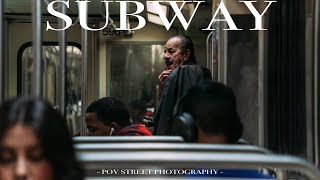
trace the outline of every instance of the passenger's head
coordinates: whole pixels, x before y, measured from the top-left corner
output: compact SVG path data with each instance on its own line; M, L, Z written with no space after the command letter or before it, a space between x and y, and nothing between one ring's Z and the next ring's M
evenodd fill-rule
M194 50L194 46L192 40L187 36L180 35L176 35L169 38L169 39L166 43L164 53L164 58L169 69L178 67L180 65L186 64L192 62L196 62L195 57Z
M0 179L12 180L14 179L53 180L72 180L83 179L83 173L75 158L75 155L72 143L72 138L68 130L65 119L49 104L41 100L36 100L25 98L13 100L5 102L0 106Z
M105 97L95 101L89 105L86 111L86 115L85 119L88 131L89 131L89 135L94 136L108 136L113 135L121 129L125 127L130 125L130 117L129 112L125 104L117 98L113 97Z
M191 88L183 99L182 102L182 111L191 114L195 122L197 129L197 141L201 143L236 143L241 136L242 135L243 127L236 109L236 99L232 89L220 83L210 81L206 81L202 83Z
M146 113L146 108L147 110L146 103L144 101L140 100L133 100L128 106L130 114L131 119L133 124L144 124L143 119Z

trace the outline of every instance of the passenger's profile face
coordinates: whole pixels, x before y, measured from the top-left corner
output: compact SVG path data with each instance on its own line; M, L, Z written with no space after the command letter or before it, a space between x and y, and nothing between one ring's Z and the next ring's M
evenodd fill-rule
M86 113L85 119L87 128L89 134L87 135L92 136L109 136L110 134L110 127L106 126L102 121L98 120L96 113Z
M185 60L185 57L183 52L181 51L180 46L181 41L180 38L176 37L175 37L168 40L165 46L164 54L164 58L166 62L167 66L169 65L168 61L172 61L173 65L173 68L175 68L182 64Z
M53 180L53 172L51 164L44 158L43 150L37 137L33 129L29 126L21 124L17 124L8 129L0 143L0 179L3 180Z

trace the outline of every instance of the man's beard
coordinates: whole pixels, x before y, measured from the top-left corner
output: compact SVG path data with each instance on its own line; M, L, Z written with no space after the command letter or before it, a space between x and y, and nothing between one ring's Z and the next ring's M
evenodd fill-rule
M170 59L166 59L165 63L166 63L167 66L169 66L175 63L173 61L170 57Z

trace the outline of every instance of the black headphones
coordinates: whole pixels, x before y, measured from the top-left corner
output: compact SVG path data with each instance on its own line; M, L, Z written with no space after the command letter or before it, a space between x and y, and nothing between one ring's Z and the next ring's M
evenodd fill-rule
M173 114L172 131L172 135L179 136L183 137L185 142L196 142L198 137L197 126L195 121L193 117L190 113L182 111L182 106L184 98L181 98L177 103L174 108ZM238 143L243 131L243 126L239 119L235 121L232 127L233 134L227 137L234 143ZM239 118L239 116L236 112L235 117L235 118Z
M193 118L191 114L186 112L181 112L183 113L179 114L179 111L183 111L180 109L182 108L181 106L184 98L183 98L179 100L178 101L174 108L173 115L172 135L179 136L183 137L184 141L187 142L196 142L197 138L197 127Z
M179 136L183 137L184 141L187 142L196 142L197 138L197 128L194 120L191 114L184 112L183 113L175 118L173 122L173 127L176 127L175 131L173 131L173 135Z

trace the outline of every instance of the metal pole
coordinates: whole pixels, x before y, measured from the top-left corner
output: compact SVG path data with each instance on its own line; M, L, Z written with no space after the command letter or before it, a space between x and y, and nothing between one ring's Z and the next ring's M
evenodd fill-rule
M219 81L224 83L227 84L227 79L228 71L227 73L228 67L227 69L228 65L228 31L225 31L221 30L223 38L222 37L223 48L222 61L221 59L219 64L220 70L221 75ZM222 29L226 28L226 23L222 22Z
M314 140L315 162L318 167L319 165L319 136L318 138L319 132L319 128L318 130L319 124L318 120L319 122L318 116L319 118L318 109L319 101L318 103L319 98L319 94L318 96L319 91L318 76L319 72L318 65L319 56L318 52L319 44L319 21L320 15L319 11L320 5L318 0L316 0L314 1L315 5L314 22L315 27L314 28Z
M265 118L265 101L266 89L265 72L267 63L265 63L265 54L266 56L265 49L266 49L265 44L265 32L263 31L259 31L258 36L258 86L258 109L259 107L258 114L258 142L259 146L264 147L265 145L265 125L266 127ZM265 19L263 19L263 24L265 24Z
M4 53L4 34L4 0L1 0L0 3L0 103L2 103L4 99L5 84L4 81L4 66L5 62Z
M94 61L95 77L96 77L95 80L95 84L99 85L98 86L95 91L95 98L97 99L99 98L100 86L100 78L98 78L100 73L99 70L99 46L100 48L99 43L100 43L99 38L99 34L98 32L94 32Z
M85 113L86 108L87 88L87 68L88 50L88 31L82 28L82 78L81 97L81 107L82 113L81 126L81 130L80 134L81 136L85 136L86 134ZM85 11L86 19L87 21L87 10ZM85 7L87 8L87 6Z
M66 75L66 61L67 55L66 51L67 43L67 39L66 30L59 32L59 42L60 52L59 50L60 56L59 81L60 85L58 93L59 97L59 103L60 111L65 117L65 96L66 92L65 88L66 80L65 81ZM65 27L65 21L61 19L59 19L59 27L61 28ZM66 7L65 5L61 5L61 13L66 14Z
M212 35L214 31L211 31L209 35L207 36L206 45L206 52L207 58L206 56L207 60L206 62L207 64L207 68L211 70L211 64L210 62L212 61L212 57L213 45L211 48L210 43L210 38ZM213 37L212 40L213 41L214 41Z
M33 81L32 88L32 96L36 97L40 97L42 96L42 92L41 71L42 51L42 11L41 13L42 1L40 0L32 0L32 12L33 20L32 18L33 30L33 45L32 49L33 55L33 66L32 83Z

